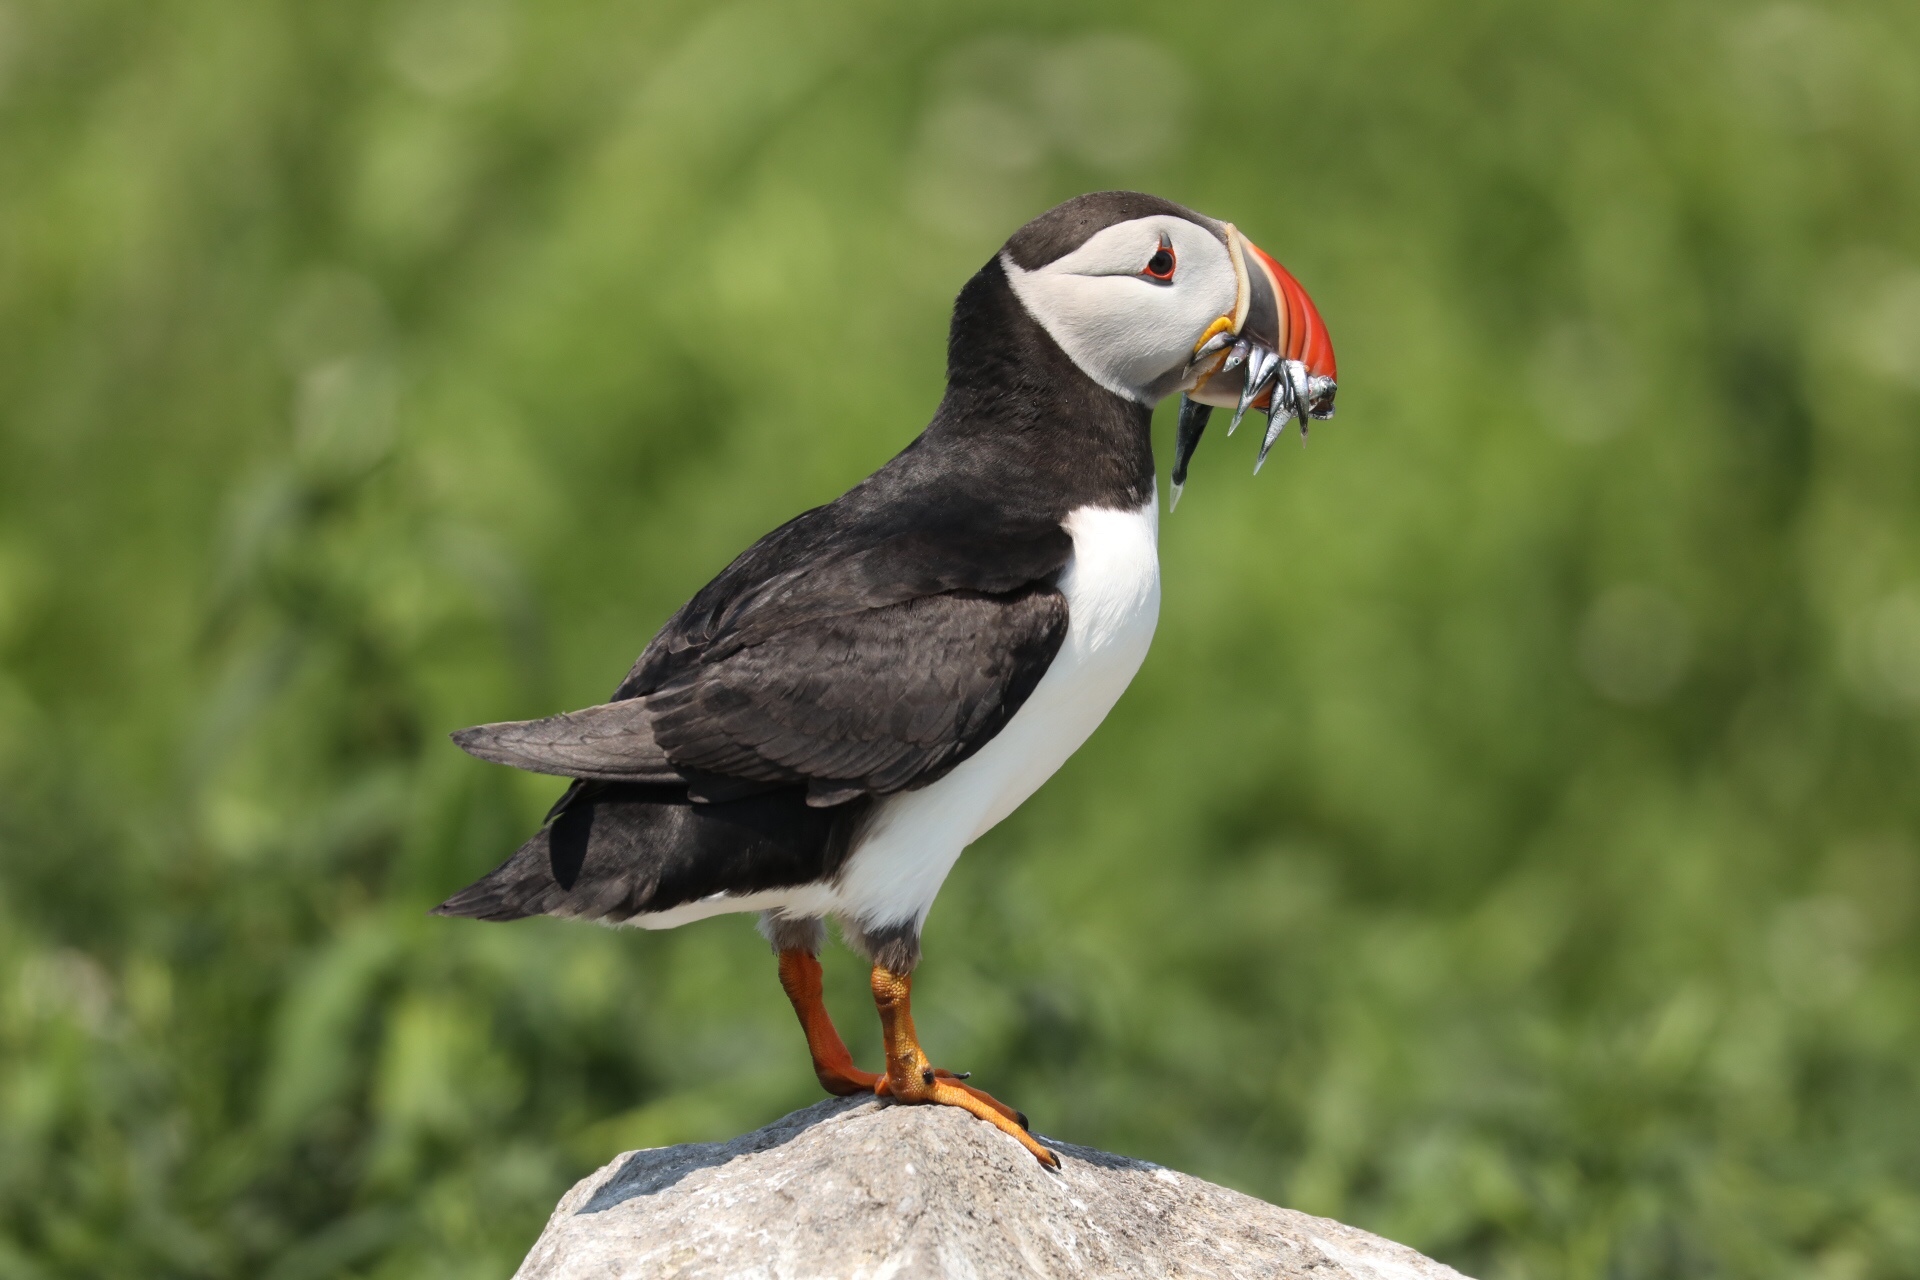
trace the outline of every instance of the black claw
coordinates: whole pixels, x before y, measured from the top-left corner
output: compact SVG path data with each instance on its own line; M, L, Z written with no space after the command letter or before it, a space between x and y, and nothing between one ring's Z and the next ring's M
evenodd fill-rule
M956 1073L953 1078L960 1080L970 1079L972 1073L969 1071Z
M1031 1132L1031 1127L1028 1118L1025 1113L1016 1110L1015 1114L1015 1118L1017 1122L1024 1131Z

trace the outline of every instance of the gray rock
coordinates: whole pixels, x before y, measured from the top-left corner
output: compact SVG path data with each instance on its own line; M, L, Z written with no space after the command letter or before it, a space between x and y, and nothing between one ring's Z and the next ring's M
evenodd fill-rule
M1401 1246L1333 1221L1291 1211L1153 1164L1047 1139L1064 1163L1060 1173L1046 1171L1012 1139L956 1108L888 1105L869 1098L826 1100L730 1142L627 1152L575 1186L559 1204L515 1280L732 1277L853 1280L916 1280L921 1277L1276 1277L1330 1280L1462 1280L1458 1272Z

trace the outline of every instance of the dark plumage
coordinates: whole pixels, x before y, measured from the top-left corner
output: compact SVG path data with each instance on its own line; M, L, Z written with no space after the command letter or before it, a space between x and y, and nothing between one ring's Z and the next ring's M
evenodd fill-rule
M1026 225L959 293L950 330L947 391L925 432L863 483L761 538L681 608L646 647L608 704L537 721L483 726L454 735L464 749L487 760L575 778L540 831L504 864L439 907L439 913L505 921L539 913L668 927L720 912L758 910L822 1088L961 1107L1006 1132L1050 1168L1058 1159L1027 1132L1025 1115L931 1064L918 1042L909 1001L922 923L963 848L1017 807L1085 741L1140 669L1161 601L1150 406L1174 390L1270 415L1262 458L1289 414L1330 413L1334 388L1331 344L1297 281L1232 228L1153 197L1119 191L1072 200ZM868 958L887 1062L884 1076L858 1068L824 1007L819 951L828 915ZM1204 407L1182 415L1176 481L1205 425Z
M536 721L482 726L453 735L461 748L490 761L582 779L667 785L574 788L561 798L545 827L493 874L436 909L440 914L499 919L540 912L614 919L670 908L708 894L808 883L832 872L856 816L837 809L935 781L989 741L1026 700L1059 649L1068 618L1054 579L1073 551L1061 520L1083 505L1138 508L1153 491L1149 408L1094 385L1017 302L996 257L971 278L957 300L949 338L948 389L927 430L891 461L837 501L804 513L756 542L667 622L605 705ZM722 851L728 832L750 830L740 847ZM1085 210L1076 213L1071 234L1087 235ZM751 823L727 815L750 804ZM1073 238L1055 234L1049 251Z
M691 804L685 789L627 783L581 782L568 789L541 830L499 868L436 908L436 914L505 922L541 913L619 923L644 910L661 910L720 892L762 889L809 882L833 873L843 858L866 804L857 802L828 809L808 807L802 787L780 787L722 803Z

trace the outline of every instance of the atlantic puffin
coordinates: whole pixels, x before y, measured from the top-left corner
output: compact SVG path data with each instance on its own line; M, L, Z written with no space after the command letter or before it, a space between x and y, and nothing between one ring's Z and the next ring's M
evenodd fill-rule
M605 704L538 720L480 725L452 738L479 759L572 779L538 832L498 868L436 908L438 914L504 922L541 914L663 929L726 912L756 912L826 1091L957 1106L1004 1130L1049 1168L1058 1164L1017 1111L930 1062L918 1042L908 1003L924 920L961 851L1018 807L1088 738L1138 671L1155 629L1159 600L1156 479L1149 424L1156 402L1182 392L1171 493L1175 501L1212 406L1266 411L1261 459L1290 421L1331 416L1337 383L1333 349L1319 313L1296 279L1234 227L1152 195L1114 190L1075 197L1023 225L961 289L952 312L945 393L925 430L895 457L836 500L798 515L750 547L665 623ZM886 1055L882 1074L858 1069L823 1006L820 954L828 917L868 962Z

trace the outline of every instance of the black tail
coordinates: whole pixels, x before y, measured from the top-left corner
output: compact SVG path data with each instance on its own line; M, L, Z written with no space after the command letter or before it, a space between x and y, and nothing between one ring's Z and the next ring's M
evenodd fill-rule
M692 803L685 788L621 783L580 783L562 799L544 827L501 866L434 909L434 914L502 921L543 914L618 922L720 893L742 894L821 881L834 875L846 856L853 830L868 805L864 800L828 809L807 806L804 788L781 788L722 803Z

